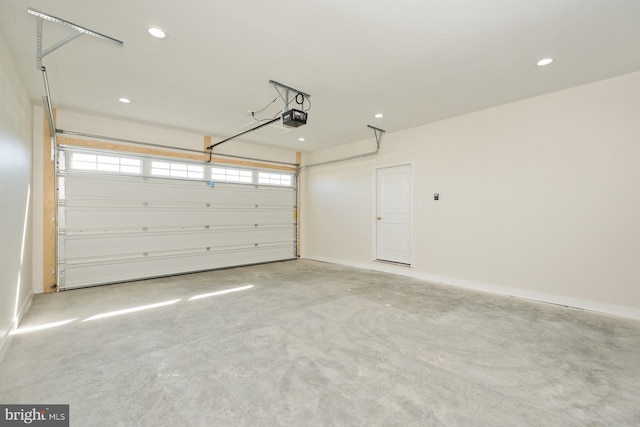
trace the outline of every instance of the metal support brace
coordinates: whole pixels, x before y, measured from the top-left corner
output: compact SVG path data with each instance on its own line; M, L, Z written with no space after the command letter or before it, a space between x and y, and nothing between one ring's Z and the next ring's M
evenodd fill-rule
M68 43L83 34L85 34L107 41L123 46L124 43L122 41L88 29L57 17L43 13L34 9L28 8L26 12L37 17L37 69L42 69L42 58ZM75 31L75 33L73 33L47 48L43 50L42 45L42 25L43 19L62 25Z
M297 96L297 94L301 94L306 97L310 99L310 95L306 93L296 89L280 83L273 80L268 80L274 87L278 93L278 94L283 101L285 105L284 110L288 110L288 106L290 102L290 96L289 98L290 91L295 92ZM281 88L284 92L284 96L281 90Z
M383 133L387 132L386 131L376 127L369 125L366 126L372 129L373 129L376 140L378 150L379 150L382 138Z

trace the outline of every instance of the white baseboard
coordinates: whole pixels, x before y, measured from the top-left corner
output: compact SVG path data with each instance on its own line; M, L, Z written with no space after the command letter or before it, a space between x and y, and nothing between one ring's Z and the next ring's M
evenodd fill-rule
M597 312L622 317L640 320L640 309L635 308L601 303L592 301L549 294L470 281L447 277L439 276L417 271L407 266L400 266L379 262L356 262L319 256L308 255L301 258L313 260L395 274L420 279L433 283L464 288L494 294L519 298Z
M5 335L5 336L0 338L0 362L1 362L9 347L13 336L12 331L18 327L24 316L30 308L33 298L33 294L31 292L20 308L17 314L17 318L12 324L10 328Z

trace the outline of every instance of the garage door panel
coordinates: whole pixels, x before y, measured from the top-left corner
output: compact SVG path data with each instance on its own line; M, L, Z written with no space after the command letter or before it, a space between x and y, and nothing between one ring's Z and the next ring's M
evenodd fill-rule
M282 188L262 186L240 186L236 189L229 187L228 183L224 188L218 185L207 193L207 201L212 203L227 204L239 204L280 205L286 205L290 206L295 200L295 193L293 188Z
M265 209L209 210L183 210L143 209L145 208L123 210L110 208L99 209L95 208L73 209L66 207L66 227L71 228L99 228L110 229L114 228L157 227L176 225L187 227L213 225L280 224L293 222L293 210L275 209L269 210Z
M189 253L178 256L164 256L122 259L118 263L118 268L113 268L113 261L103 262L70 263L61 265L61 275L67 288L81 287L132 280L132 277L137 277L141 271L145 271L147 277L153 277L221 268L291 259L295 259L289 244L277 247L247 248L210 253Z
M146 253L158 251L187 250L227 247L231 245L259 245L274 242L292 242L295 238L293 225L285 227L271 228L251 228L224 230L202 230L186 232L175 231L171 232L154 231L133 233L91 233L83 232L71 233L67 232L61 239L61 244L70 254L82 254L82 257L89 257L110 256L123 253ZM126 247L126 252L121 248Z
M175 203L184 202L191 205L222 204L249 204L290 205L294 202L295 192L293 188L282 188L249 184L239 184L219 183L212 187L206 182L181 181L173 180L111 175L106 175L102 180L90 174L82 174L67 174L66 191L67 198L80 201L84 200L110 202L126 201L145 202L152 204L160 204L164 201L170 201Z

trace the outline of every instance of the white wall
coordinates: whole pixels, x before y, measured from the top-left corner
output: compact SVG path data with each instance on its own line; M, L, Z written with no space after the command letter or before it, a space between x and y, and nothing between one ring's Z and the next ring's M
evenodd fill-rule
M384 134L381 152L373 157L305 170L302 175L302 256L399 273L436 281L640 318L640 73L634 73L402 131ZM391 268L374 262L375 167L403 163L413 164L413 268ZM376 147L373 136L368 140L303 156L303 164L341 157ZM435 192L440 193L440 201L432 200Z
M29 305L32 287L31 226L31 201L32 111L32 105L9 49L4 31L0 26L0 243L0 360L10 341L10 332L17 324Z

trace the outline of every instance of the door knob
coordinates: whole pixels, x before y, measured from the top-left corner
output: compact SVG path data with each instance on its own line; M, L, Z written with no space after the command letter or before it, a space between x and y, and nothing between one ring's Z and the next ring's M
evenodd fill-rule
M382 220L382 217L377 217L377 220Z

